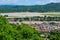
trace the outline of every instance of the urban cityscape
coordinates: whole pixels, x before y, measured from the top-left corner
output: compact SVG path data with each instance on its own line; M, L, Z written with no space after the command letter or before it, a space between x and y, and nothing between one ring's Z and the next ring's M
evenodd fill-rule
M0 40L60 40L60 0L0 0Z

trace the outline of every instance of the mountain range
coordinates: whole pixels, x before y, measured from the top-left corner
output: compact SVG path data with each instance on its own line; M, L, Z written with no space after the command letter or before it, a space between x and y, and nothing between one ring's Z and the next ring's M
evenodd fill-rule
M32 5L28 6L22 5L0 5L0 12L2 13L15 12L60 12L60 3L48 3L50 4L42 5Z

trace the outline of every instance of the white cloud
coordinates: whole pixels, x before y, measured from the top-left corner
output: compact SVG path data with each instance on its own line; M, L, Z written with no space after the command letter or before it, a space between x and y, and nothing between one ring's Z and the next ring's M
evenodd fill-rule
M48 0L51 2L56 2L54 3L60 2L60 0Z
M41 4L39 5L48 3L53 2L60 2L60 0L0 0L0 5L3 4L13 4L24 5L30 5L39 4Z
M0 4L13 4L18 2L18 0L0 0Z

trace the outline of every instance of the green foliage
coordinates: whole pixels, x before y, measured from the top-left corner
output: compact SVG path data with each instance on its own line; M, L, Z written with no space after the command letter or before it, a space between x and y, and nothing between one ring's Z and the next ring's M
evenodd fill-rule
M9 5L11 6L7 5L4 5L0 6L0 12L4 13L4 12L8 13L6 12L28 12L26 11L31 12L60 12L60 3L52 3L45 5L41 5L29 6L24 6L14 5L16 6Z
M60 32L53 32L55 33L50 33L50 40L60 40Z
M5 17L1 16L0 17L0 40L43 40L41 39L45 40L42 38L41 38L38 32L30 27L29 25L23 24L20 25L16 24L18 25L13 24L9 24L9 23Z

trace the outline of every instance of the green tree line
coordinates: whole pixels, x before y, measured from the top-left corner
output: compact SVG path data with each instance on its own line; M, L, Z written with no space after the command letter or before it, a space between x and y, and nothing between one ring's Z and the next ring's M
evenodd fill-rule
M60 12L60 3L48 3L50 4L42 5L37 5L29 6L17 5L0 5L0 12L4 13L5 12L28 12L26 11L31 12Z

